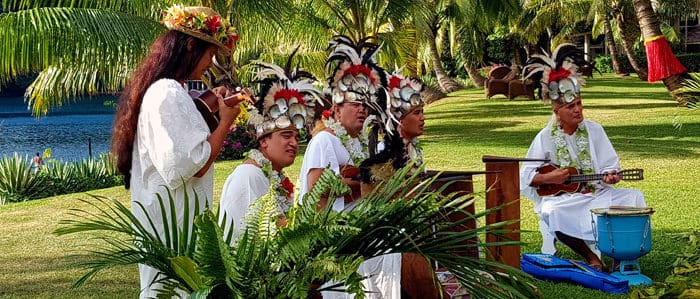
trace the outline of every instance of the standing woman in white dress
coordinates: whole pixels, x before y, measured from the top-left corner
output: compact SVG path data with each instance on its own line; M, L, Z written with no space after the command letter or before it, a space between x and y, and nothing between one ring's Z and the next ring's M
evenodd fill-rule
M275 192L279 213L278 224L283 226L286 222L285 214L292 205L293 191L294 187L287 176L283 174L283 169L293 164L298 152L299 131L308 128L314 119L314 107L322 95L311 83L316 80L310 73L298 70L290 70L293 54L289 57L285 70L274 64L259 63L256 77L260 85L260 92L257 103L249 112L249 124L255 127L258 147L249 151L246 160L234 169L225 182L223 187L220 204L219 222L226 220L224 235L225 240L231 234L231 246L235 242L235 238L243 233L245 226L244 218L254 201L271 191Z
M148 228L147 215L153 220L157 231L153 233L163 236L163 222L169 223L174 216L181 228L185 216L192 221L196 214L184 215L184 199L186 191L190 199L189 211L194 211L194 192L200 199L199 211L203 211L207 204L211 208L213 193L213 163L219 153L229 128L240 111L238 99L228 106L224 104L223 97L233 94L223 87L212 90L219 100L212 108L219 111L220 122L212 132L198 110L185 85L186 80L199 79L211 65L213 56L218 52L224 55L230 55L230 51L237 36L225 20L210 8L173 6L164 15L163 23L169 30L155 40L149 52L128 82L121 96L119 108L115 117L111 151L116 158L119 171L124 175L125 188L131 189L132 212ZM156 269L143 265L139 265L141 288L140 298L154 297L162 279ZM168 199L166 188L170 190L176 206L176 215L171 215L166 207L167 219L161 219L161 211L156 195Z

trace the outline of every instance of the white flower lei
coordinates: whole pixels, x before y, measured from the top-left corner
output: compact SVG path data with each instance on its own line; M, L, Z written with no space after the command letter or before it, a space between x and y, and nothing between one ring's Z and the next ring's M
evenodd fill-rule
M359 166L361 162L369 157L368 142L368 138L363 129L357 137L353 138L349 136L346 130L341 123L329 118L330 119L323 119L324 125L334 131L334 134L341 139L342 144L349 153L354 165Z
M417 167L423 164L423 152L418 138L414 138L410 141L404 138L404 143L406 146L407 155L409 160L413 160L414 162L414 167Z
M560 167L576 167L584 174L590 174L594 173L592 159L590 154L588 133L584 122L579 123L575 133L575 146L578 150L577 157L578 163L572 160L565 138L566 134L561 127L560 123L558 122L553 122L551 130L551 137L555 147L556 160L560 163ZM595 184L589 181L586 185L586 189L593 192L595 189Z
M280 210L284 213L288 211L292 204L288 198L287 199L286 190L280 184L285 180L286 176L282 173L272 169L272 165L270 160L265 157L259 150L255 149L251 149L248 153L248 158L256 162L262 170L264 175L270 180L270 185L274 184L275 188L277 203Z

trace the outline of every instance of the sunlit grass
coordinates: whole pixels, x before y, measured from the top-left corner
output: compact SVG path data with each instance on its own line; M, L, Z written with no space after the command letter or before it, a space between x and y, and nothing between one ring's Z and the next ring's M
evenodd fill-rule
M652 217L654 242L652 252L640 259L643 273L655 280L661 280L669 274L674 252L684 246L671 236L700 226L700 201L696 199L699 189L695 181L700 175L700 113L688 111L678 107L661 84L650 84L634 78L616 78L606 76L598 79L591 79L583 92L585 115L603 125L621 158L623 168L645 168L645 180L638 182L622 182L620 186L640 189L646 193L648 205L657 211ZM135 298L138 292L138 275L136 267L124 267L106 271L80 289L72 290L69 286L83 274L84 270L71 267L71 263L84 259L83 251L90 247L84 236L55 237L52 233L60 219L66 218L69 208L86 208L77 198L90 198L84 194L71 194L0 207L0 259L3 263L0 273L0 298ZM498 96L486 101L482 90L468 90L455 93L448 98L429 105L426 109L426 133L422 139L428 168L443 170L485 170L480 158L484 155L524 157L532 139L550 118L551 108L538 102L522 99L510 100ZM614 296L573 285L538 282L538 286L547 298L627 298L623 295ZM522 229L536 232L523 234L522 238L526 243L522 252L538 252L541 241L532 205L526 198L521 203ZM217 203L223 182L240 160L216 163L214 196ZM122 187L95 190L90 193L121 199L125 204L130 199ZM285 170L293 182L298 178L303 148L294 165ZM476 194L484 193L484 176L474 176L474 185ZM560 246L563 256L575 259L574 253ZM680 131L674 128L672 120L677 117L683 125ZM483 208L483 200L476 205Z

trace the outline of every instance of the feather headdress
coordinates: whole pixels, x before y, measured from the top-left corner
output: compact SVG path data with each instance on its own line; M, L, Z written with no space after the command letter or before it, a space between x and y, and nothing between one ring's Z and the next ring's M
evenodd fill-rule
M539 94L540 98L545 102L550 102L560 104L571 103L580 93L580 87L586 84L578 68L588 65L592 66L584 58L584 53L573 44L566 43L560 45L556 48L551 56L539 54L535 54L530 57L523 69L524 79L530 79L541 82L541 87Z
M259 62L255 63L258 68L256 75L256 82L260 83L260 91L257 102L250 112L249 124L255 125L256 133L258 138L278 130L291 128L304 129L313 123L316 102L323 105L321 92L314 87L312 83L316 81L315 77L309 73L295 68L291 70L291 63L296 50L290 56L284 69L277 65Z
M386 83L385 71L375 63L375 55L381 47L368 41L369 37L364 38L355 43L347 36L338 35L329 41L329 47L331 51L326 62L326 73L329 74L328 83L333 103L338 104L345 102L358 102L365 105L378 114L383 114L382 106L386 100L386 95L383 87Z
M419 79L413 78L407 78L401 75L399 71L395 71L388 79L387 92L389 96L387 108L387 113L396 123L406 114L416 107L422 106L424 102L420 94L423 89L423 84Z

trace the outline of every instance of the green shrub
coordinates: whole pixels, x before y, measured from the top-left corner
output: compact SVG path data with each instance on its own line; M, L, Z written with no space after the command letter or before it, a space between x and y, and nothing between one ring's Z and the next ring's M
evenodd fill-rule
M36 173L32 173L31 160L28 156L22 157L15 153L13 157L4 157L0 162L0 204L29 200L63 194L73 193L105 188L119 185L123 183L121 176L117 174L115 166L108 155L102 154L99 159L86 159L76 162L64 162L51 160Z
M45 194L47 189L46 179L44 175L36 174L32 172L32 166L31 158L27 156L19 156L16 152L10 157L3 157L0 161L0 204L4 204L10 202L18 202L36 198Z
M676 56L681 64L683 64L689 72L700 72L700 53L691 53L687 54L680 54ZM610 56L599 56L595 58L596 66L602 73L612 73L613 71L612 64ZM626 55L618 55L618 61L623 72L633 73L634 71ZM643 67L647 67L647 59L644 52L640 53L634 53L637 60Z

